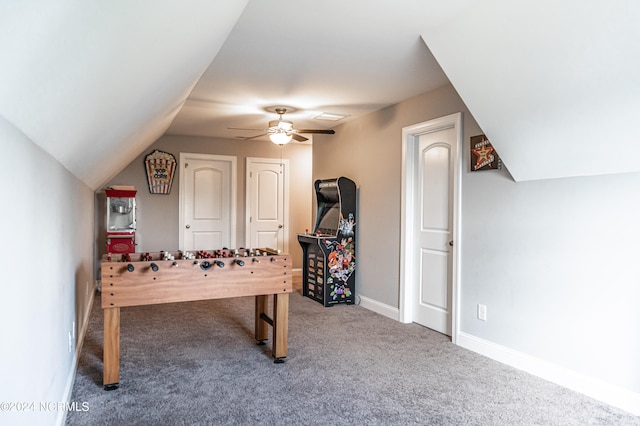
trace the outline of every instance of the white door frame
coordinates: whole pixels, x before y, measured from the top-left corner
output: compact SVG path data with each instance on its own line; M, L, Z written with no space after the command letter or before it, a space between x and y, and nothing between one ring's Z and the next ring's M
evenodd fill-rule
M402 128L402 179L401 202L401 233L399 318L402 323L409 323L413 321L412 302L414 298L414 283L418 282L418 277L414 276L415 272L414 266L417 261L416 257L414 229L416 229L415 208L415 196L419 183L417 176L419 135L451 128L456 129L457 157L454 161L453 179L452 268L452 294L451 333L452 342L456 343L459 332L460 264L459 260L460 250L460 231L461 215L460 206L461 186L462 140L463 136L462 119L462 113L460 112Z
M231 205L230 218L230 248L234 248L236 244L236 227L237 205L237 157L233 156L216 155L196 153L186 153L180 152L179 155L179 234L179 250L184 250L184 235L183 230L185 226L184 215L185 180L184 176L185 170L185 164L188 159L224 161L231 163L230 201ZM208 249L218 249L215 246Z
M250 165L254 162L266 162L268 163L282 165L284 175L283 179L283 247L284 253L289 253L289 159L246 157L245 195L245 247L251 248L250 219L252 213L250 210L251 204L250 195L251 197L250 184Z

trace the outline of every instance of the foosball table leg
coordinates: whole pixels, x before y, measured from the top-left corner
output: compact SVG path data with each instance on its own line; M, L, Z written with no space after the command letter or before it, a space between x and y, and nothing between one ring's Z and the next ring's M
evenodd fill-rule
M283 294L275 294L273 304L273 355L275 363L283 363L288 354L288 324L289 302L289 296L288 292Z
M259 295L255 297L255 338L259 345L265 345L265 342L268 338L268 328L269 324L264 321L263 317L268 315L268 295Z
M104 337L103 360L103 382L104 390L116 390L119 386L120 352L120 308L104 308Z
M272 354L275 359L274 363L284 363L288 353L288 322L289 300L289 294L273 294L273 318L268 316L268 296L264 295L256 296L255 308L255 337L259 345L265 345L264 341L268 339L268 326L271 325L273 329L273 333Z

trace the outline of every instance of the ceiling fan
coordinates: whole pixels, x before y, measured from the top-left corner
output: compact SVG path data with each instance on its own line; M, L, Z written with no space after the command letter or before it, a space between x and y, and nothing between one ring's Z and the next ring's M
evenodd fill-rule
M286 113L287 109L283 107L278 107L274 109L279 116L278 120L273 120L269 122L269 127L260 134L250 137L237 137L244 140L249 140L268 135L271 141L276 144L281 145L287 144L289 142L293 139L299 142L303 142L309 139L300 135L303 133L312 134L335 134L335 130L326 130L318 129L314 130L310 129L295 129L292 122L283 119L283 115ZM256 129L228 128L234 130L258 130Z

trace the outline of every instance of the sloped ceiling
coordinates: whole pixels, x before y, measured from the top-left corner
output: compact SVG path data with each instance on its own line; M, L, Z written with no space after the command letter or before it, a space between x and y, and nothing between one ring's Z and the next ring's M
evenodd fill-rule
M219 50L246 4L246 0L188 0L184 1L156 0L78 2L69 0L45 1L1 2L0 15L0 114L94 190L119 171L164 133L197 81Z
M286 116L299 128L326 129L447 84L448 80L419 36L423 25L453 15L460 5L434 0L409 0L393 1L393 7L381 7L368 0L334 0L310 1L273 0L267 1L251 0L221 50L195 87L188 100L168 130L171 135L199 135L233 138L260 134L270 120L277 119L272 106L289 106ZM312 120L322 111L347 116L339 122ZM244 131L228 128L247 128L255 130Z
M262 128L275 117L268 107L283 105L298 109L289 117L301 128L328 128L433 89L451 81L517 181L640 170L634 120L640 110L640 25L640 3L633 0L517 0L398 0L384 5L368 0L331 0L315 1L283 0L155 0L84 2L70 1L25 0L0 2L0 114L92 188L98 189L164 133L232 138L252 134L232 132L227 127ZM345 121L325 123L311 120L319 112L347 114Z
M525 180L640 171L640 147L637 122L640 108L640 2L632 0L525 0L513 1L487 0L460 11L456 18L437 26L425 27L423 38L483 130L487 134L515 180Z

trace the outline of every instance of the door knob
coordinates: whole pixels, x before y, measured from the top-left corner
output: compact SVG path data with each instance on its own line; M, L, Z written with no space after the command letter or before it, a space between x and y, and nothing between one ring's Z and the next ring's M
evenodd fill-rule
M453 244L453 241L449 241L448 245L449 243L449 247L450 245L452 248Z
M190 225L188 223L186 226L186 229L190 229Z
M281 224L277 226L279 227L277 228L283 228L283 225Z

